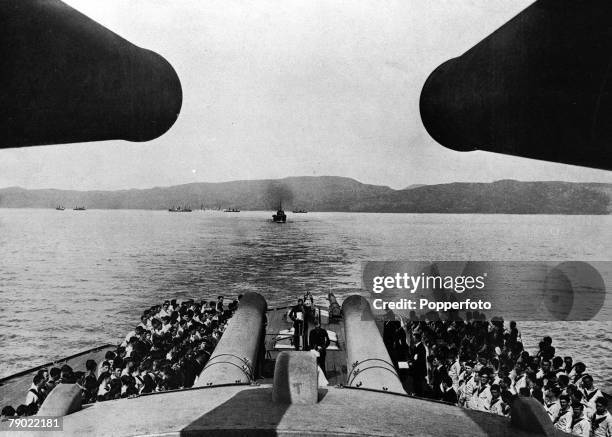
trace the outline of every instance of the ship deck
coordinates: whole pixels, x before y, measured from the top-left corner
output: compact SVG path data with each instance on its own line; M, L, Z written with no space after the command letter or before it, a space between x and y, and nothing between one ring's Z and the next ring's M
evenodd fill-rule
M99 365L104 359L105 352L113 350L117 347L111 344L107 344L35 367L4 378L0 379L0 407L11 405L15 408L24 401L35 374L41 369L48 369L55 366L60 367L64 364L68 364L76 371L85 370L85 362L89 359L93 359ZM285 318L290 307L270 308L266 314L267 318L266 341L266 358L263 365L263 383L271 383L274 370L274 362L278 354L283 350L291 350L288 338L280 342L276 340L280 333L291 328L292 323ZM326 368L328 380L331 385L344 384L347 375L343 322L339 321L330 321L324 308L317 307L317 316L321 315L320 320L323 328L336 333L338 350L328 350L326 358ZM313 323L309 323L309 328L313 328Z
M213 435L231 436L254 435L287 436L300 435L323 436L337 435L352 436L417 436L453 435L460 436L529 436L534 434L511 427L509 419L482 412L464 409L447 404L391 393L341 387L347 378L344 323L329 320L325 311L320 311L322 327L334 333L337 341L327 354L326 364L329 386L319 388L319 401L311 405L287 405L272 402L272 378L276 356L283 350L293 350L286 331L293 325L286 317L288 306L267 311L266 352L261 378L254 384L243 384L203 387L154 393L127 399L120 399L84 405L82 410L63 417L64 432L73 435L155 435L178 436ZM36 368L5 380L0 389L0 399L15 395L24 398ZM87 359L103 356L107 345L89 353L84 353L65 361L79 370ZM6 421L0 424L0 434L9 429Z
M302 435L322 437L335 436L414 436L431 437L445 435L461 437L528 437L537 435L510 426L510 419L483 412L463 409L446 404L398 395L365 390L330 387L320 390L320 402L311 405L279 404L272 402L272 387L266 384L257 386L239 385L220 387L204 387L179 391L162 392L131 399L121 399L93 404L63 418L63 432L70 435L97 436L136 436L141 435L178 436L291 436ZM7 421L0 424L0 435L9 435ZM27 435L49 436L49 431L39 431ZM555 436L564 436L569 434L555 432Z

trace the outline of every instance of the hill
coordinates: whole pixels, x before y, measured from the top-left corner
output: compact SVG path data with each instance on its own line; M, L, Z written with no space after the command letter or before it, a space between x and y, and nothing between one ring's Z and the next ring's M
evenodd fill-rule
M292 177L275 180L251 180L216 183L196 183L166 187L109 191L81 191L46 189L29 190L17 187L0 189L0 207L33 208L54 208L57 204L70 208L76 205L84 205L91 209L165 209L177 205L189 205L196 210L202 205L208 208L220 208L235 207L245 210L274 210L281 200L285 210L298 208L315 211L446 213L507 213L530 214L608 214L612 212L612 184L596 183L576 183L552 181L540 182L527 182L504 180L491 183L457 183L413 186L400 190L395 190L390 187L364 184L350 178L324 176L320 177Z

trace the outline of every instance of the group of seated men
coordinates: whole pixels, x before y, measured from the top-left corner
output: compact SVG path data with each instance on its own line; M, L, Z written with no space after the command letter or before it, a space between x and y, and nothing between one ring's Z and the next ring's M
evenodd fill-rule
M581 362L574 363L571 356L556 356L551 337L545 336L539 344L539 351L533 355L525 350L516 323L512 321L506 329L502 320L492 321L436 321L407 321L387 323L384 338L393 361L408 361L406 390L411 394L440 400L471 409L483 411L510 417L512 402L519 396L535 398L543 405L555 427L566 432L585 437L612 437L612 415L607 411L608 399L594 384L593 377L586 372L586 365Z
M84 404L134 396L147 393L191 387L206 364L225 329L227 322L238 308L240 296L225 308L223 296L219 296L216 302L187 300L178 304L176 300L169 300L145 310L138 325L128 333L122 343L114 350L109 350L100 364L91 359L86 361L84 371L75 371L68 365L39 370L34 377L24 402L15 409L11 406L5 406L2 410L2 418L35 414L46 397L56 385L63 383L78 384L81 388Z

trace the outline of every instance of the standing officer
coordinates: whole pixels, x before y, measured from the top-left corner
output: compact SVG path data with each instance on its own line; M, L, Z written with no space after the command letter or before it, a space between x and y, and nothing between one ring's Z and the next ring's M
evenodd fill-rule
M414 393L418 396L422 396L426 393L427 377L427 351L425 346L422 341L422 337L420 333L414 333L414 340L417 342L413 349L414 356L412 362L412 372L414 388Z
M305 327L306 329L305 322L306 317L305 308L303 304L303 300L300 298L297 305L292 308L289 314L290 319L293 321L294 335L294 344L295 350L305 350L305 346L303 343L304 339Z
M320 323L317 319L315 322L315 327L310 333L309 338L309 342L310 348L315 350L319 353L319 357L317 359L317 363L321 369L324 375L326 376L326 369L325 365L326 359L326 350L330 343L330 340L327 331L320 326Z

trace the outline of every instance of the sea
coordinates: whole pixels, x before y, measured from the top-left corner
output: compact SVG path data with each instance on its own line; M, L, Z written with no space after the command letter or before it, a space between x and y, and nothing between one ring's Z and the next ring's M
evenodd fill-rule
M264 295L270 307L291 304L306 291L312 291L316 303L325 305L327 293L332 292L341 300L350 294L362 293L362 269L365 262L396 260L612 261L612 216L341 213L288 214L287 224L273 224L270 212L249 212L194 211L190 213L137 210L108 210L0 209L0 378L106 343L118 343L138 322L143 310L166 299L215 299L218 294L230 299L251 290ZM585 362L600 387L612 394L612 316L605 320L581 322L545 321L518 322L523 341L528 351L535 352L543 335L551 335L557 354ZM603 311L612 314L609 298Z

